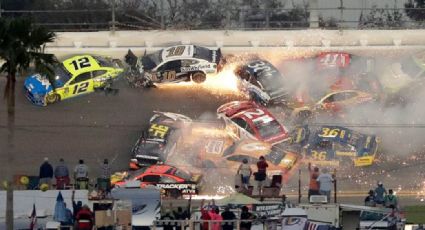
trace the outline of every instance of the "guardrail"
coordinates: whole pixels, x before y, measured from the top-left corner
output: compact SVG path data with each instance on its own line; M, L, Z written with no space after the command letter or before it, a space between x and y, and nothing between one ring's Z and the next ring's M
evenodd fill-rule
M249 223L257 225L259 224L263 226L263 229L276 229L276 227L281 220L277 218L272 218L270 219L261 219L243 220L239 219L233 220L192 220L194 219L186 220L160 220L154 221L154 223L151 227L151 229L155 230L158 228L163 228L164 226L168 226L173 227L177 230L178 229L184 230L202 229L202 225L206 223L208 224L208 229L211 230L213 225L220 225L222 226L226 224L229 225L233 225L234 229L239 230L241 222L245 223Z

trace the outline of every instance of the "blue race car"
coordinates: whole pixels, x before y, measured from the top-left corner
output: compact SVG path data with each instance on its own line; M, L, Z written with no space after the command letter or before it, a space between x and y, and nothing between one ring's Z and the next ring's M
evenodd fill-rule
M347 128L339 126L321 126L316 129L311 129L307 126L302 126L295 129L291 136L293 144L300 146L303 150L306 157L312 163L332 165L338 165L340 158L345 157L352 158L356 167L372 165L375 159L378 148L379 139L374 135L363 134Z

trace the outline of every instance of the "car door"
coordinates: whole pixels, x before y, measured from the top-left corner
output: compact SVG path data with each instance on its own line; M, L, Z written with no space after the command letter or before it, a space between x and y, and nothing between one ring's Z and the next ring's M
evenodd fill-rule
M73 97L81 95L92 92L94 90L93 86L94 88L92 77L92 72L84 72L73 78L67 86L67 92L66 90L67 96L65 97Z
M107 80L109 76L106 75L108 75L106 70L96 70L92 72L92 79L94 80L93 85L94 88L99 88L104 86L106 81Z
M176 76L182 72L180 71L182 66L181 60L172 60L174 61L169 61L165 63L157 68L157 73L156 77L158 78L157 80L161 82L172 82L178 80L178 76Z

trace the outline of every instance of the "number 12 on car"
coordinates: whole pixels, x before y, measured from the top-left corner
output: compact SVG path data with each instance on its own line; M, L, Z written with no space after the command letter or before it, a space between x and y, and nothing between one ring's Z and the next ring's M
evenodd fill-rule
M75 94L77 94L87 92L89 84L89 82L82 82L84 83L76 84L75 85L72 93Z

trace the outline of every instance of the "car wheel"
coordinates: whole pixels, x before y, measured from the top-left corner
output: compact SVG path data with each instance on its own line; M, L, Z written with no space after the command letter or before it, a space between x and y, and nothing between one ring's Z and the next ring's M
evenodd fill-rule
M47 103L49 104L57 102L60 100L60 96L57 94L51 94L47 96L46 99Z
M201 72L196 72L192 74L192 81L194 81L194 82L199 84L200 83L204 82L206 79L206 77L205 73Z

